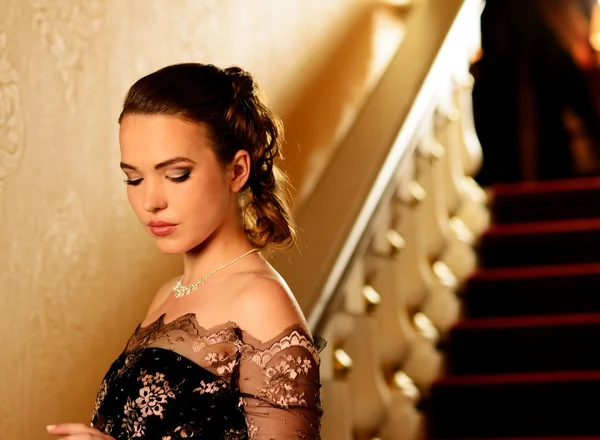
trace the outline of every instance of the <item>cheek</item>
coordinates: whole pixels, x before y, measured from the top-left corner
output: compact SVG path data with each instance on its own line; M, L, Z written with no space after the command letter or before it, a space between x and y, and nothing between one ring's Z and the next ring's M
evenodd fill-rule
M193 213L199 221L205 220L209 221L222 216L225 212L229 204L227 187L222 179L218 176L213 176L209 178L205 175L202 179L199 179L183 191L176 195L178 204L188 212Z
M141 216L142 206L142 201L140 192L135 190L137 189L128 185L127 192L127 197L130 204L136 215L139 217Z

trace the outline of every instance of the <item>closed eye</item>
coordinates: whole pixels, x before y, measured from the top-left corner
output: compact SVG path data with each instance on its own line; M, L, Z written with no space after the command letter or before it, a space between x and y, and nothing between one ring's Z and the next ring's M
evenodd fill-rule
M128 179L124 180L127 185L136 186L140 184L143 179L139 178L141 179Z
M179 176L167 176L168 179L172 181L177 183L182 182L186 180L190 177L191 170L188 170L183 174ZM132 186L136 186L140 184L143 179L141 178L137 178L139 179L126 179L124 180L126 184Z
M172 176L167 177L170 178L168 179L174 182L182 182L188 179L190 175L191 171L189 170L183 174L179 176L171 177Z

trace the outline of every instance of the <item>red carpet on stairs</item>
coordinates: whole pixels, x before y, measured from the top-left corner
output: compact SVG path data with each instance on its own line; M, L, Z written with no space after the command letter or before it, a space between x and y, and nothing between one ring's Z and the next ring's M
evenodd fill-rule
M430 439L515 440L600 439L600 255L600 177L548 182L500 185L494 188L492 209L495 223L482 238L478 247L481 268L465 285L461 293L465 307L465 317L449 333L443 345L447 359L447 375L435 383L425 403L428 419Z

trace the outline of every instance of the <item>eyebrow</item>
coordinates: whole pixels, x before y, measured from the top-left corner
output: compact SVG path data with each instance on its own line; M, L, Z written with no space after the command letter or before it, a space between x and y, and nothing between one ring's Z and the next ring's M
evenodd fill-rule
M154 169L157 170L164 168L168 166L184 162L189 163L195 164L196 162L188 158L184 157L175 157L159 163L154 166ZM134 166L123 162L120 162L121 169L126 170L131 170L135 171L139 170Z

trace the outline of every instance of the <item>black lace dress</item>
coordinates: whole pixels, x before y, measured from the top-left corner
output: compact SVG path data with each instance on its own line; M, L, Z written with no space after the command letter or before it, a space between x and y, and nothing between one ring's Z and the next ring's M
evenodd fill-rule
M270 341L260 342L231 322L208 329L201 328L193 314L186 314L169 323L164 323L164 315L153 323L145 327L138 326L123 352L111 366L101 385L90 425L119 440L136 438L166 440L194 438L215 440L222 439L319 439L321 409L320 404L319 359L317 346L300 326L291 326Z

